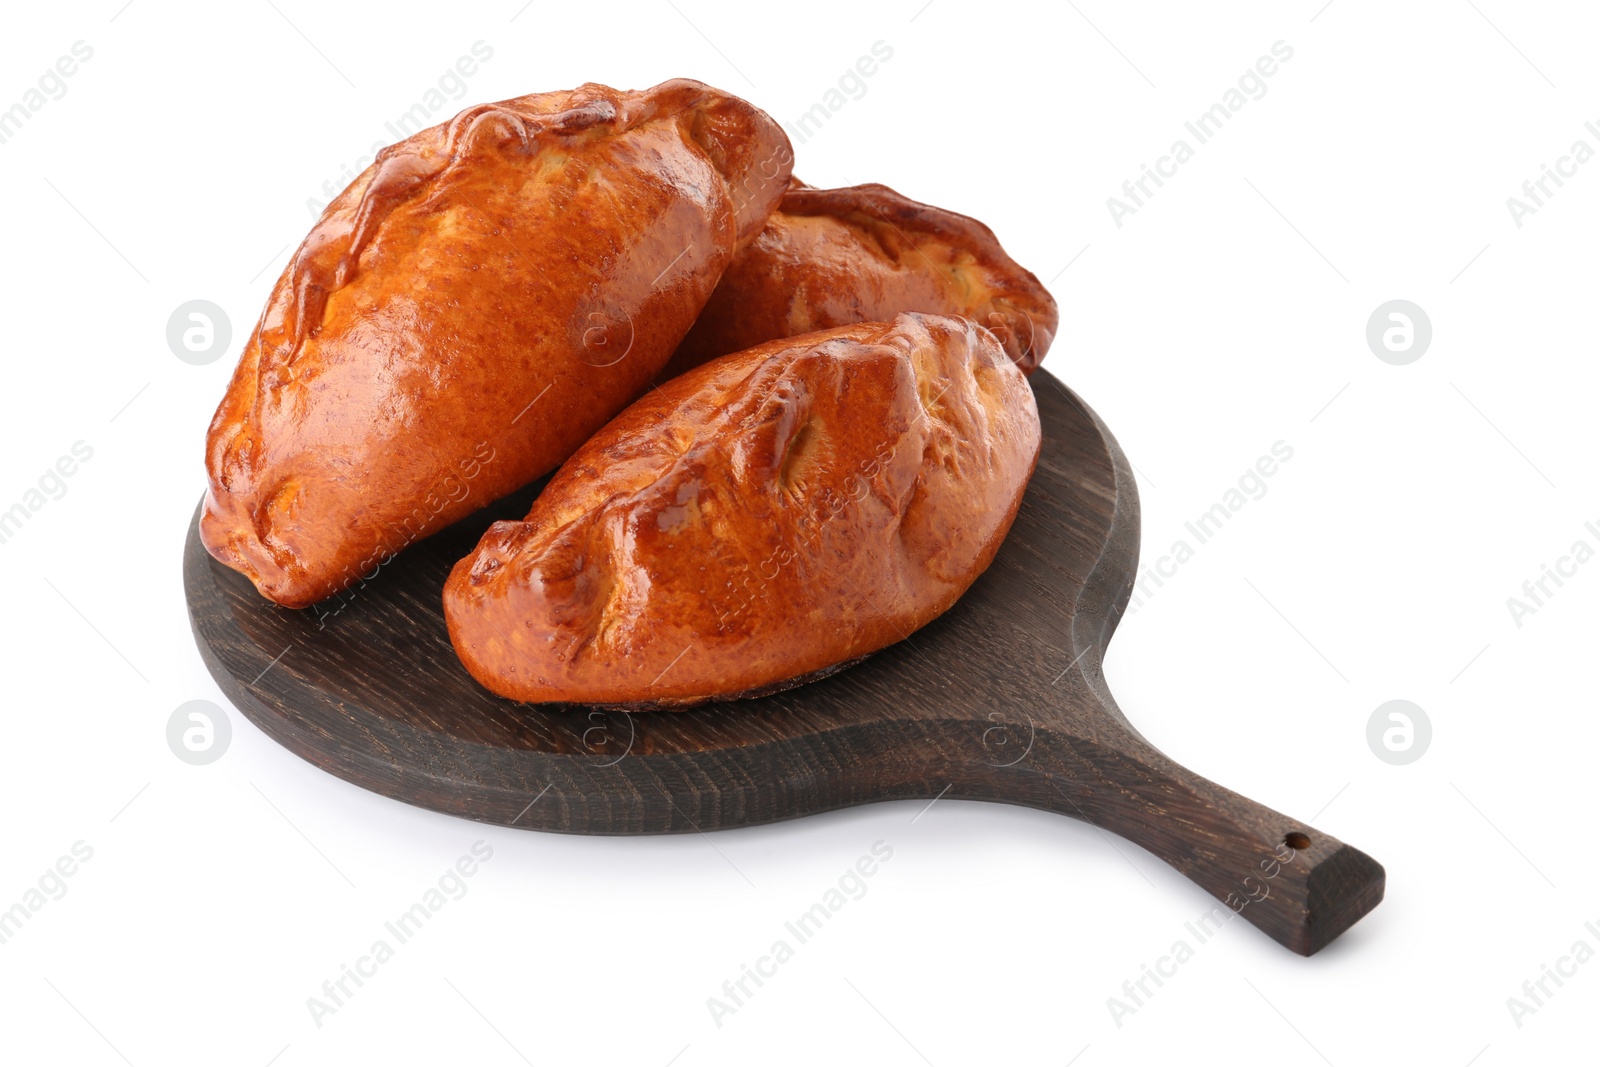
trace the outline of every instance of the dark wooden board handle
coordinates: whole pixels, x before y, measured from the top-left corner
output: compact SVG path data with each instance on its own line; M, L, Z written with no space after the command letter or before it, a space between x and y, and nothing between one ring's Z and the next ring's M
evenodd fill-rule
M1313 955L1381 902L1385 886L1385 869L1366 854L1321 831L1216 784L1175 763L1131 730L1095 741L1077 737L1052 746L1066 773L1050 776L1048 809L1079 818L1142 846L1211 893L1224 906L1298 954Z

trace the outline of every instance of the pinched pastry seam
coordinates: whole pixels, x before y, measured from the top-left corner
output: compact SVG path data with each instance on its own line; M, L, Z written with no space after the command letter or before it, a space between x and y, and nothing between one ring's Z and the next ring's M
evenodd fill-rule
M950 246L953 251L969 253L984 272L986 285L996 297L1013 305L1024 302L1054 309L1055 300L1034 273L1021 266L1006 252L991 228L977 219L911 199L884 184L873 183L829 189L815 188L793 178L778 211L794 217L823 216L834 218L862 236L862 243L886 262L900 265L902 258L884 247L870 228L857 220L888 225L919 252L925 236ZM1020 305L1017 310L1028 316L1032 330L1046 329L1045 339L1030 337L1020 365L1029 374L1043 357L1030 358L1036 349L1049 346L1059 322L1037 323ZM941 274L955 273L928 260L928 264ZM955 276L956 283L966 285L965 279Z
M470 586L482 586L511 564L520 578L538 569L548 581L553 575L542 570L565 539L582 538L585 548L580 557L597 563L593 587L561 597L575 611L565 657L572 662L599 646L620 608L621 583L616 581L618 539L604 529L611 522L635 513L650 492L681 477L691 453L700 458L699 441L742 440L754 426L764 421L777 393L790 386L810 387L794 373L798 364L823 346L792 343L767 357L722 391L739 397L737 404L696 425L692 441L672 441L672 452L658 468L638 471L638 482L608 494L603 500L536 526L528 520L508 524L492 551L477 558L467 575ZM917 474L895 498L881 497L879 485L871 486L892 516L890 535L902 539L904 519L923 497L931 452L936 465L958 476L959 428L950 418L946 399L959 388L950 381L937 391L936 356L920 355L915 336L897 322L855 324L833 330L829 342L892 349L910 370L922 425L911 424L898 433L891 455L915 434L923 447ZM984 382L979 368L990 363L977 350L965 362L971 382L971 400L986 422L993 422L996 382ZM790 451L808 421L784 434L783 452L773 467L776 488ZM983 454L972 457L987 469L995 445L982 433ZM917 328L934 336L938 331L920 322ZM952 344L951 339L934 337L934 344ZM1009 361L1002 353L990 369Z

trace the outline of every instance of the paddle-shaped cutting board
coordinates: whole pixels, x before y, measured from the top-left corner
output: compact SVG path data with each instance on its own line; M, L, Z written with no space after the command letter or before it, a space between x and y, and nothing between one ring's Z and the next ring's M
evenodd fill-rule
M287 749L352 783L413 804L490 823L587 835L702 831L761 823L880 800L954 797L1020 804L1076 817L1135 842L1165 860L1283 945L1309 956L1378 904L1385 888L1383 867L1357 849L1191 773L1148 744L1118 710L1102 678L1102 654L1128 599L1138 561L1139 505L1129 464L1104 424L1083 402L1042 369L1031 378L1043 425L1042 453L1016 522L992 566L947 614L904 641L826 679L760 699L708 705L691 711L631 713L517 703L491 695L471 679L453 654L442 615L441 590L447 574L493 520L525 515L534 491L526 491L410 548L347 596L301 612L278 608L205 552L191 523L184 568L191 622L207 666L239 710ZM1226 708L1195 709L1227 727Z

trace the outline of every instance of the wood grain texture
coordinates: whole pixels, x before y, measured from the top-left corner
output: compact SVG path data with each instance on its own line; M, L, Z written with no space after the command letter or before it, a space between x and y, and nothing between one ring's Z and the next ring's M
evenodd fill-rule
M1382 900L1384 869L1357 849L1191 773L1146 742L1116 707L1102 673L1102 655L1128 600L1137 565L1140 508L1130 466L1104 424L1078 397L1042 369L1031 378L1043 423L1043 453L1012 530L990 569L948 613L911 637L825 679L764 697L677 712L625 713L570 705L522 705L490 694L469 677L449 645L440 602L444 579L492 521L524 515L537 487L515 495L408 549L343 598L303 611L283 610L260 597L245 578L210 559L191 527L183 566L192 626L206 664L238 709L288 750L355 784L426 808L500 825L587 835L692 832L762 823L882 800L952 797L1018 804L1082 818L1150 850L1286 947L1307 956L1325 945Z

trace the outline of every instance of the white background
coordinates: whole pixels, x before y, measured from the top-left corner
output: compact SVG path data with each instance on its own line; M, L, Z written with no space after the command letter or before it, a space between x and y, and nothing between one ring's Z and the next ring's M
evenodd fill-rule
M1584 567L1518 627L1505 603L1600 521L1594 454L1597 161L1516 227L1505 202L1600 119L1595 14L1581 5L1338 0L1220 5L820 3L784 7L692 0L637 4L193 2L109 0L9 8L0 42L0 107L10 107L79 39L94 55L0 152L6 352L0 399L0 510L16 502L80 439L94 455L0 552L5 692L0 909L17 902L79 840L94 854L0 951L0 1059L81 1064L562 1063L1094 1064L1184 1062L1505 1064L1591 1061L1600 961L1585 965L1518 1027L1505 1002L1600 924L1592 781L1597 733L1593 668L1600 561ZM186 766L166 747L165 722L185 700L223 700L192 646L178 568L187 523L203 485L202 436L241 343L323 191L479 39L494 52L449 108L594 80L630 89L685 75L743 94L791 125L879 40L894 54L798 151L797 172L814 185L872 181L984 219L1058 297L1064 323L1047 364L1103 415L1140 471L1146 558L1155 559L1279 439L1294 459L1119 630L1107 667L1113 691L1150 740L1196 770L1366 850L1388 868L1388 899L1340 940L1309 961L1234 923L1119 1026L1107 1006L1211 901L1145 852L1060 816L974 803L888 804L706 838L588 840L481 827L369 795L299 761L232 711L233 745L214 765ZM467 890L319 1028L306 1004L479 839L494 850ZM867 888L720 1028L705 1005L879 839L895 850ZM1294 56L1142 209L1116 226L1105 204L1280 39ZM207 367L180 363L164 340L172 309L200 297L227 309L234 351ZM1417 302L1433 321L1432 347L1408 367L1381 363L1364 341L1371 311L1395 297ZM1368 716L1395 697L1425 708L1435 736L1420 761L1391 767L1367 748Z

